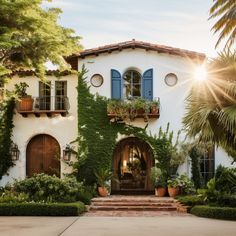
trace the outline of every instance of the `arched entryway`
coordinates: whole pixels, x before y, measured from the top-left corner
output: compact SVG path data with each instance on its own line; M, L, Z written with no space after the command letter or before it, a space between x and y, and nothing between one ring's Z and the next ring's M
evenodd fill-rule
M41 173L45 173L49 175L53 175L54 174L60 177L60 146L56 139L49 135L43 134L39 134L41 135L34 136L29 142L27 146L26 155L26 175L30 177L34 174Z
M114 175L116 180L112 180L112 193L121 193L122 191L128 193L128 192L135 193L146 192L153 191L153 187L152 183L150 179L150 174L151 168L154 164L152 149L150 147L147 143L136 137L130 137L120 141L117 145L114 151L113 158L113 167Z

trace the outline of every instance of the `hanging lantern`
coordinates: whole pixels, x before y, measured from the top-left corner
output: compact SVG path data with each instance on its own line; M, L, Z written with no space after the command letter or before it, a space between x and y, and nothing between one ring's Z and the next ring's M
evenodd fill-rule
M11 157L12 161L16 161L19 160L19 154L20 152L18 148L17 144L13 144L10 150Z
M66 145L66 147L63 151L63 160L66 161L70 161L71 157L72 151L71 147L68 145Z

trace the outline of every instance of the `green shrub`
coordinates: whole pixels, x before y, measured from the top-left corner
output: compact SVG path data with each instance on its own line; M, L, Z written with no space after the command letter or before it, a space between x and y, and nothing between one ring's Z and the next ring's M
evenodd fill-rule
M177 196L176 199L181 203L187 206L203 205L205 205L205 202L203 197L198 195L189 195L185 196Z
M35 201L58 202L74 202L78 200L77 198L80 191L84 191L84 187L82 183L78 182L75 178L67 178L61 179L55 176L49 176L45 174L37 174L30 178L25 179L14 183L13 187L16 192L29 194L30 199Z
M96 196L97 193L96 188L95 186L84 186L77 194L77 200L78 200L88 205L91 203L91 199L95 196Z
M211 203L215 203L218 197L219 195L220 197L220 192L216 190L216 182L215 178L212 178L212 179L208 181L207 186L207 188L205 192L205 198L207 202Z
M236 168L229 168L221 166L219 166L216 171L215 177L210 180L207 184L207 188L205 194L206 200L211 204L218 204L223 205L225 201L226 203L227 204L228 200L223 201L223 198L221 202L221 197L227 195L231 195L235 193L236 191Z
M217 219L234 220L236 220L236 208L225 207L221 207L203 206L194 206L190 211L190 213L200 217L212 218Z
M182 175L178 177L179 182L179 186L181 187L182 194L189 194L193 193L192 194L196 192L195 187L194 189L194 184L189 177L185 174Z
M222 195L218 196L217 200L217 204L220 206L235 207L236 209L236 195Z
M200 159L202 155L201 149L198 148L198 146L193 146L189 151L189 155L191 159L191 164L192 162L191 168L192 178L195 188L200 188L201 186L201 181L200 164Z
M3 192L0 196L0 203L17 203L28 202L29 200L29 195L25 193L19 193L12 191L5 190L5 192Z
M222 193L236 193L236 168L229 168L219 165L216 171L215 178L215 186L216 190L221 192Z
M3 216L77 216L83 212L85 211L85 207L83 203L79 202L75 203L46 203L48 204L42 203L4 203L0 204L0 215Z

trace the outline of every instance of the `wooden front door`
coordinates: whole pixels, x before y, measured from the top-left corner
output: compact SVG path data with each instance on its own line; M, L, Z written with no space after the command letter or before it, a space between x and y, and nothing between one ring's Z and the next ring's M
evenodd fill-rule
M50 175L56 174L59 178L60 176L60 147L56 139L55 139L51 136L43 134L41 134L32 138L29 143L27 147L26 156L26 173L29 177L33 175L34 174L40 173L44 173Z

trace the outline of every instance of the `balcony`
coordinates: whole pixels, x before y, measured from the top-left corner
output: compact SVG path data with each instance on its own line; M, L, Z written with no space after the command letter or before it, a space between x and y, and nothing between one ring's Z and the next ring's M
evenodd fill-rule
M151 119L158 119L160 115L159 111L160 105L160 99L153 101L146 100L139 98L131 100L124 101L126 100L112 100L108 101L107 108L107 114L110 120L121 122L120 121L128 120L133 121L137 118L144 118L144 121L147 122Z
M33 114L37 117L41 117L40 116L45 114L49 117L52 117L53 115L60 114L60 115L65 117L68 112L69 108L69 102L68 97L64 96L43 96L39 97L30 97L22 98L17 102L16 107L17 112L23 116L23 117L27 117L28 115Z

